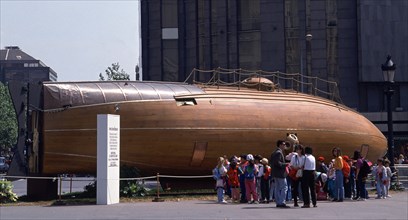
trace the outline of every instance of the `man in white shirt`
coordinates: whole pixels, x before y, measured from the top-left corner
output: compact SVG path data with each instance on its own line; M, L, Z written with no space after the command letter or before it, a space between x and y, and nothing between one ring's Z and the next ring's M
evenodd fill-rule
M310 147L305 147L305 161L303 169L303 175L301 183L302 187L302 191L304 204L301 208L310 208L310 197L311 195L313 206L313 207L317 207L316 200L315 179L315 169L316 165L315 158L312 154L312 148ZM309 191L310 189L310 193L309 195Z

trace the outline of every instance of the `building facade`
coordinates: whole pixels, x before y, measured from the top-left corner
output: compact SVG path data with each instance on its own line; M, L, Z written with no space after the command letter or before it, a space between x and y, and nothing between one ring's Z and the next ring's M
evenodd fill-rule
M408 132L408 41L408 14L408 1L336 0L141 0L142 54L143 80L184 81L193 69L238 68L303 74L337 82L342 100L344 104L364 114L378 126L387 135L386 98L384 94L385 89L381 66L386 60L388 54L397 65L394 88L395 92L392 101L392 108L394 112L394 134L397 148L400 142L407 142Z
M41 61L34 58L23 51L17 46L9 46L0 50L0 81L4 84L12 80L27 82L57 81L57 73L49 67L48 67L43 63Z

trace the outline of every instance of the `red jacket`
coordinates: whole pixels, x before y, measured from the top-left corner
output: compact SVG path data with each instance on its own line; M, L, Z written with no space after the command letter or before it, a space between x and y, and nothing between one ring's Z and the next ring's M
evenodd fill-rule
M231 168L227 171L228 182L231 187L239 187L239 185L238 170L236 167L235 169Z

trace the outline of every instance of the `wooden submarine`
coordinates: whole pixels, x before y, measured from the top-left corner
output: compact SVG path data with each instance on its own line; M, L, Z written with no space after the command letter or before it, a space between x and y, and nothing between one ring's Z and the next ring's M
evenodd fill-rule
M368 159L374 160L386 154L387 146L386 138L368 119L354 110L338 102L312 94L306 94L294 89L283 89L283 82L279 79L263 75L258 75L236 80L234 84L222 83L193 83L171 82L131 81L56 82L43 82L38 84L37 92L30 90L31 95L36 94L40 100L35 108L31 107L36 103L30 103L30 115L27 119L30 123L26 134L29 138L25 139L28 155L24 164L22 140L24 136L20 135L18 149L20 153L12 163L21 170L25 166L26 175L49 176L64 174L96 174L97 132L97 114L120 114L120 164L138 168L143 176L160 174L165 175L181 175L186 176L209 175L217 162L217 158L224 155L259 154L269 159L270 155L275 149L277 140L286 138L288 133L296 133L301 143L312 147L315 156L324 156L327 161L332 158L331 151L333 147L339 146L344 154L351 156L355 150L364 150ZM220 82L223 76L210 79ZM8 174L18 173L14 167ZM19 126L24 121L19 116Z
M120 163L136 167L140 170L142 175L154 175L158 173L165 175L179 175L184 176L209 175L217 162L217 158L224 155L259 154L268 158L276 148L276 140L285 139L288 133L296 133L301 143L312 148L315 156L324 156L327 161L332 158L331 151L333 147L340 147L343 153L352 156L354 151L364 148L368 159L373 160L386 154L387 146L386 139L376 126L356 111L332 100L290 89L285 90L265 78L257 76L243 80L238 84L230 85L190 83L139 81L52 82L41 83L40 108L32 110L30 118L32 131L32 149L27 162L29 173L45 176L60 174L96 174L97 132L97 114L120 114Z

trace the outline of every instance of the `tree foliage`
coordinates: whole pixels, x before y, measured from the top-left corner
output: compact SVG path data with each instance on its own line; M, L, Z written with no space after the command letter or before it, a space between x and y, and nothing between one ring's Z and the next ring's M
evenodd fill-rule
M17 193L16 195L13 191L13 186L11 182L9 181L4 180L0 180L0 203L3 203L16 202L18 198Z
M16 116L8 89L9 88L0 82L0 138L0 150L4 151L8 148L13 146L17 140L17 121Z
M130 80L130 76L122 69L120 69L120 66L118 62L116 63L112 63L112 66L108 67L105 71L105 74L100 73L99 76L99 80L101 81L105 81L105 77L106 77L106 81L119 80Z

